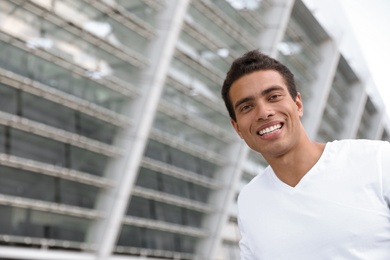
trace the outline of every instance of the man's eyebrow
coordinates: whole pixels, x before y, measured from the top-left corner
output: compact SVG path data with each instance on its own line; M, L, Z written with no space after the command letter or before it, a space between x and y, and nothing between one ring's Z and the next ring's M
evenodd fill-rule
M274 91L279 90L286 90L282 87L277 85L273 86L272 86L264 90L259 94L262 96L264 96ZM238 100L235 104L234 107L236 109L242 104L249 101L252 101L256 98L253 96L249 96Z
M235 103L234 108L237 109L240 105L249 101L252 101L256 98L253 96L247 96L249 97L245 97L239 100Z
M274 85L276 86L272 86L262 91L261 94L263 96L268 94L274 91L279 90L285 90L282 86Z

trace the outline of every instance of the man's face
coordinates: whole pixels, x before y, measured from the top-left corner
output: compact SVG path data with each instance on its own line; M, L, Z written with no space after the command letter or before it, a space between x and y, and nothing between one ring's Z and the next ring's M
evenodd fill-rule
M271 70L257 71L244 76L233 83L230 90L229 94L236 117L236 121L231 119L231 123L240 137L244 139L248 146L254 150L260 153L267 159L281 156L294 148L302 135L303 129L300 120L303 110L302 101L298 92L295 102L289 93L288 88L282 77L277 71Z

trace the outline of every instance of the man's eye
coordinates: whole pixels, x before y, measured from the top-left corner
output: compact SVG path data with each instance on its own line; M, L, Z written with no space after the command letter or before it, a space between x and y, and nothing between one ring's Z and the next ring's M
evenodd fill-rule
M273 100L277 99L282 96L279 94L275 94L269 97L271 98L268 99Z
M241 109L241 111L245 111L250 109L252 106L250 105L244 105Z

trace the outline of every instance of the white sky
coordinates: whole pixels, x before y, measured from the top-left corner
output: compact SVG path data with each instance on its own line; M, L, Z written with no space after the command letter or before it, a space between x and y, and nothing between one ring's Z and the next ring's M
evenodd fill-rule
M386 106L387 113L390 117L390 31L390 0L341 0L341 2L344 6L355 35L362 50L363 55L377 88L382 97L382 99Z

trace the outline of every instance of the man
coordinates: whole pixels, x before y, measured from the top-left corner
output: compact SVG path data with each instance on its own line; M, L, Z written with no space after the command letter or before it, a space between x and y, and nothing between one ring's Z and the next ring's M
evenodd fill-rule
M242 259L284 259L292 260L345 259L390 260L390 144L384 141L352 140L335 141L324 144L310 140L303 127L300 120L303 114L303 106L300 94L296 90L293 74L282 63L255 50L247 53L233 62L224 82L222 90L222 96L230 116L233 127L250 148L260 153L270 165L242 189L238 201L238 218L241 235L240 246Z

